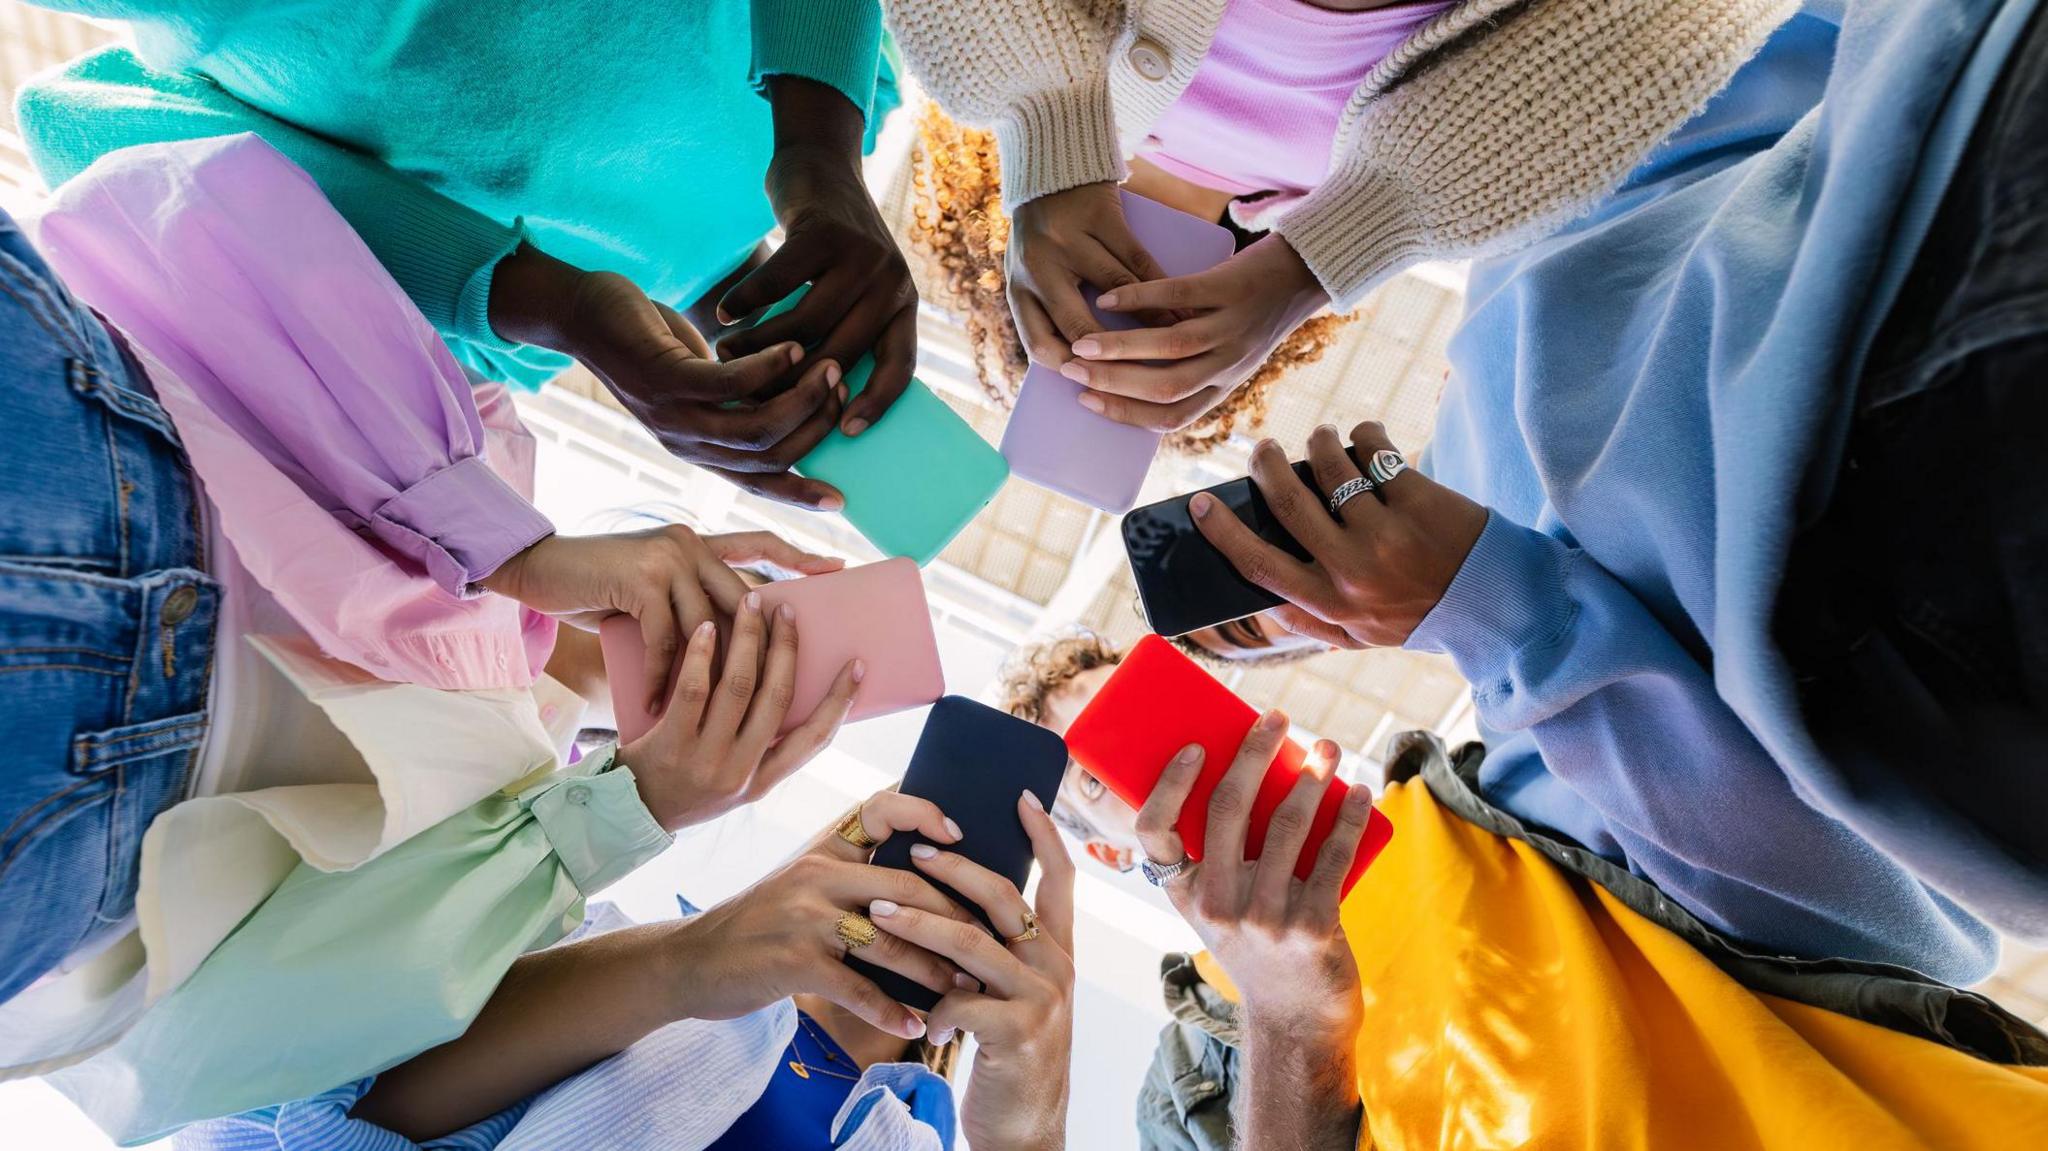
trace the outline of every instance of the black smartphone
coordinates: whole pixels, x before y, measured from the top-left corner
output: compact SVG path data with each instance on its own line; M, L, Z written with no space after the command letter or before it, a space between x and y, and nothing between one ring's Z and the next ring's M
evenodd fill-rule
M1283 600L1242 577L1226 557L1197 530L1188 508L1191 493L1132 510L1122 520L1122 534L1147 624L1160 636L1173 637L1250 616L1281 604ZM1262 539L1306 563L1311 554L1280 524L1252 479L1245 477L1204 489ZM1293 469L1310 490L1322 495L1308 462L1295 462Z
M930 800L962 829L959 843L932 845L956 853L1012 881L1022 892L1033 861L1032 845L1016 811L1019 796L1027 788L1051 811L1068 761L1065 743L1057 734L974 701L950 694L934 703L898 791ZM903 869L922 876L993 930L993 925L977 904L912 867L909 851L914 844L934 842L912 832L893 836L874 851L873 864ZM847 962L896 1000L919 1011L929 1011L941 997L940 993L849 954Z

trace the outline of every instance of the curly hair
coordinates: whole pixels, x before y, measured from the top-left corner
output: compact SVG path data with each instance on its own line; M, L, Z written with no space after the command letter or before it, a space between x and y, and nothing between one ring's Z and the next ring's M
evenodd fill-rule
M1011 223L1002 210L999 162L993 133L959 125L929 102L920 113L913 163L914 206L910 229L911 246L926 262L925 298L964 323L978 380L990 398L1007 407L1012 402L1029 362L1005 299L1005 263ZM1257 428L1268 415L1273 387L1288 373L1322 359L1351 317L1325 314L1310 318L1291 333L1245 383L1198 421L1165 437L1168 448L1187 454L1203 454L1223 444L1236 430Z
M1017 649L1006 661L999 676L996 705L1012 716L1033 723L1044 723L1049 698L1088 670L1120 664L1124 653L1108 640L1087 628L1076 627L1058 636Z

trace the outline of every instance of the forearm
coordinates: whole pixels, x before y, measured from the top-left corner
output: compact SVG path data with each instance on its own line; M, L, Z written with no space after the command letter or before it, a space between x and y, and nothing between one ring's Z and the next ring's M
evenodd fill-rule
M1285 1021L1261 1024L1247 1011L1240 1080L1234 1096L1239 1147L1261 1151L1353 1151L1358 1142L1363 1113L1357 1082L1353 1041L1356 1028L1336 1029L1317 1036Z
M675 989L680 982L664 959L666 938L678 925L660 924L619 931L522 957L509 971L481 1013L460 1038L430 1050L382 1074L352 1114L420 1143L474 1123L621 1051L676 1018Z

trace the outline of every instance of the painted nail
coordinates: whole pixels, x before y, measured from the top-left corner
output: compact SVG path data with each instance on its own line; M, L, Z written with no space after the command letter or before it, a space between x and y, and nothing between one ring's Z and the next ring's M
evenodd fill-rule
M856 418L847 421L843 426L843 433L850 437L858 436L870 426L866 419Z
M778 616L785 623L793 622L796 617L796 610L792 605L785 603L778 608Z
M1104 308L1114 308L1117 304L1117 295L1114 291L1102 293L1097 300L1097 305Z
M948 1026L930 1034L928 1038L932 1046L943 1047L953 1041L957 1030Z
M744 601L745 608L749 611L760 611L761 603L758 593L753 592L749 592Z
M1209 515L1214 507L1214 498L1206 493L1197 493L1190 501L1189 507L1192 514L1198 518L1203 518Z
M909 850L911 857L922 860L930 860L936 858L939 853L937 849L928 844L913 844Z
M851 675L854 683L859 684L864 680L865 674L865 668L864 661L857 659L854 662Z
M1075 361L1069 361L1059 369L1062 376L1076 382L1086 384L1089 379L1088 367Z
M975 978L963 972L956 972L953 978L955 985L964 989L974 990L979 988L980 984Z
M900 909L896 903L885 899L878 899L871 902L870 915L876 918L885 918L895 915Z
M944 825L952 839L957 840L964 838L964 833L960 827L954 820L949 817L944 819Z
M1092 357L1099 355L1101 351L1101 345L1096 338L1089 336L1076 341L1071 348L1076 356Z
M1022 798L1023 802L1033 809L1042 812L1045 810L1042 802L1038 796L1033 792L1027 789L1022 794Z
M1204 749L1198 745L1191 745L1181 750L1176 757L1176 762L1184 766L1196 764L1204 758Z
M1106 410L1106 405L1100 397L1091 392L1083 392L1078 398L1077 402L1085 409L1096 414L1104 414Z

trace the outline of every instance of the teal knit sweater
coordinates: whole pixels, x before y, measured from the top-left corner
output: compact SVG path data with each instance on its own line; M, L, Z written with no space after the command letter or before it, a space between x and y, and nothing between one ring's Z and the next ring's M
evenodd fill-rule
M444 0L389 4L344 0L50 0L47 6L133 22L137 47L96 52L25 86L16 108L32 159L53 188L110 151L141 143L255 131L308 171L463 360L490 377L536 383L564 365L562 356L500 341L487 322L491 269L523 239L574 265L624 273L657 301L686 305L731 271L775 225L762 183L772 150L771 110L760 89L769 75L796 75L833 85L875 119L881 17L878 0L697 0L685 3L610 3L576 0L531 4Z

